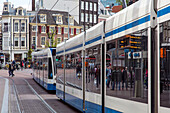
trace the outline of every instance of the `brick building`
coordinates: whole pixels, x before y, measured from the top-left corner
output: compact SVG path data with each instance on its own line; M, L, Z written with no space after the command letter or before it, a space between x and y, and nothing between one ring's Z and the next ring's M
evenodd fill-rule
M47 44L48 41L49 43L49 39L47 33L53 31L54 31L55 35L55 39L57 39L57 44L58 44L63 41L65 40L63 39L68 39L68 13L66 12L60 11L48 10L44 9L40 9L37 14L37 18L36 20L36 15L33 20L30 24L30 48L39 50L45 48ZM71 38L80 33L82 27L78 25L79 24L75 21L73 16L69 15L69 37ZM37 34L36 33L36 24L38 29L37 30ZM37 38L36 39L36 34L37 36ZM37 20L37 24L36 22Z

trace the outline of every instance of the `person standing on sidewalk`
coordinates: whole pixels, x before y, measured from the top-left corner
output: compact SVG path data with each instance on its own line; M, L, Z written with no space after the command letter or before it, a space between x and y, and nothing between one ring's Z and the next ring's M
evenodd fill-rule
M11 64L9 62L9 76L11 76Z
M21 70L23 70L23 61L21 59L20 64Z
M13 73L15 69L13 62L11 65L11 73L12 77L15 76Z

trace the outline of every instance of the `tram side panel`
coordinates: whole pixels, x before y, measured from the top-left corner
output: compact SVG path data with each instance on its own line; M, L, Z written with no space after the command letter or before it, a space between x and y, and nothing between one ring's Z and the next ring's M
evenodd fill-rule
M133 112L138 113L148 113L148 91L148 76L150 76L148 73L148 55L147 57L148 49L148 41L150 34L148 29L150 26L150 10L149 12L150 4L150 0L145 0L143 1L139 1L133 4L110 18L106 20L106 25L105 29L106 33L105 37L106 43L106 59L109 58L110 62L107 63L106 68L107 72L106 73L106 78L107 80L106 85L105 112L108 113L116 111L116 112L131 113ZM110 26L110 22L112 22L114 26ZM108 70L112 70L110 74ZM120 20L121 17L121 22Z
M158 41L160 44L158 49L159 53L158 55L159 57L159 63L158 65L160 70L158 71L159 75L158 79L158 83L160 83L158 87L160 94L158 94L159 99L158 100L159 105L158 108L161 113L169 113L170 111L170 103L169 105L170 100L169 96L170 96L169 88L170 72L170 64L169 66L170 58L170 49L169 51L170 45L169 41L170 33L170 29L167 28L170 28L170 1L168 0L158 0L158 6L157 4L158 10L157 17L158 23L157 27L158 33Z
M64 82L64 57L62 54L61 56L57 56L56 59L57 59L56 64L57 68L56 81L56 96L63 100L64 100L64 95L65 97L64 92L64 84L63 86Z
M102 113L102 82L101 75L102 77L101 70L101 54L102 56L101 48L101 44L103 40L104 28L104 22L102 22L94 26L86 31L85 46L85 52L86 58L85 63L86 77L85 88L86 86L85 95L85 111L88 113L95 112Z

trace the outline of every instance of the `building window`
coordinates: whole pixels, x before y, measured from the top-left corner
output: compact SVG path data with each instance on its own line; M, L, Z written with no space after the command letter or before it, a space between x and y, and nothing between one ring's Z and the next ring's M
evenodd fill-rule
M95 14L94 17L94 23L96 23L96 19L97 19Z
M21 26L21 32L25 32L25 23L22 23Z
M88 22L88 14L86 12L86 22Z
M41 32L44 33L46 33L46 26L42 26L41 28Z
M45 37L41 37L41 45L45 45Z
M61 27L58 27L58 34L61 34Z
M8 32L8 23L4 23L4 32Z
M84 9L84 1L81 1L81 9Z
M92 23L92 14L90 14L90 23Z
M81 13L81 22L84 22L84 13Z
M80 33L80 29L76 29L76 34L79 34Z
M73 31L74 31L72 27L71 29L71 35L73 35Z
M15 37L14 40L14 45L18 47L19 45L18 41L18 37Z
M52 30L54 32L55 31L55 27L50 27L50 34Z
M70 23L70 25L74 25L74 20L72 16L69 21Z
M4 5L4 11L8 11L8 5Z
M22 37L21 40L21 46L25 46L25 37Z
M64 33L68 33L68 28L64 28Z
M40 21L42 22L46 22L46 15L40 15Z
M4 37L3 41L4 45L4 47L8 47L9 45L10 40L9 42L8 39L8 37Z
M94 11L97 11L97 5L98 4L94 3Z
M14 31L17 32L18 32L18 23L15 23Z
M32 26L32 31L36 32L36 26Z
M22 15L22 10L19 10L18 13L20 15Z
M86 2L86 10L88 10L88 2Z
M56 16L56 23L61 24L62 24L62 16L60 15L61 16Z
M61 43L61 39L62 38L58 37L57 42L57 44Z
M90 11L92 11L92 3L90 3Z
M36 37L32 37L32 44L35 45L36 45Z

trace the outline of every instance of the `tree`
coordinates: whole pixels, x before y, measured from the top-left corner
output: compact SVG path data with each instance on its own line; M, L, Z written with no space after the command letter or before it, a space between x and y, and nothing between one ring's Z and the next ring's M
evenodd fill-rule
M32 55L31 55L33 51L34 50L30 49L29 50L27 54L28 58L28 61L31 61L32 59Z
M118 4L123 5L123 1L122 3L123 0L116 0L116 3L120 3ZM127 0L126 0L126 1L127 6L129 1Z
M52 30L51 28L51 33L49 32L48 31L47 35L49 39L49 41L46 41L46 43L45 47L56 47L57 45L57 39L55 39L55 30Z

